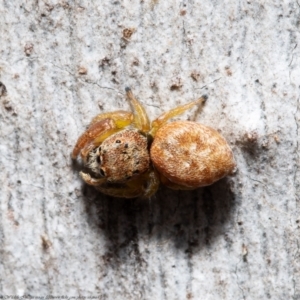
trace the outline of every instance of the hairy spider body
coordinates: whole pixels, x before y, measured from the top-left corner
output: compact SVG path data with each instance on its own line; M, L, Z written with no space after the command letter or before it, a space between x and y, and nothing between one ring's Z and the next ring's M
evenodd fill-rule
M195 122L185 121L167 122L172 118L197 105L203 105L207 97L203 96L197 100L168 111L150 123L144 108L134 97L130 89L126 87L126 95L132 107L133 113L122 111L100 114L93 119L89 127L79 138L72 152L72 158L76 159L79 152L89 172L79 172L86 184L92 185L105 194L117 197L131 198L140 196L149 197L157 191L160 182L173 189L193 189L203 186L209 185L230 173L236 167L232 152L226 141L218 132L211 128Z
M218 132L211 128L195 122L185 121L177 121L165 125L157 131L155 138L151 147L151 160L157 171L169 180L172 184L164 183L173 188L175 187L174 183L180 186L192 189L209 185L227 175L229 170L234 169L234 164L232 152L224 138Z

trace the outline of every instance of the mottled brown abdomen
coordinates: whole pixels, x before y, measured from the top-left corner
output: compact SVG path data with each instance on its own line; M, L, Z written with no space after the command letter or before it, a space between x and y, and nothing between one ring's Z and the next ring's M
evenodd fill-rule
M150 150L150 157L155 167L158 171L172 182L185 187L195 188L209 185L225 176L234 170L235 163L231 149L224 138L215 130L199 123L187 121L177 121L168 123L159 129L156 134Z

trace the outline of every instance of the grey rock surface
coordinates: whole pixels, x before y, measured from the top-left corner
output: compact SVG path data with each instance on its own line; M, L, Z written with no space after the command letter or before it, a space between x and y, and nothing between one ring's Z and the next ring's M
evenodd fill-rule
M78 296L105 299L300 299L299 225L300 157L300 108L299 92L300 84L300 37L299 28L300 6L297 1L164 1L160 0L128 1L15 1L1 0L0 7L0 79L8 91L0 90L0 166L1 170L0 217L0 296ZM105 196L84 185L77 174L81 167L72 163L70 153L78 137L96 114L121 109L130 110L123 93L125 86L131 86L135 94L145 106L152 120L164 111L207 94L209 98L201 115L194 108L179 119L194 119L220 131L232 146L238 167L237 173L210 186L193 191L173 191L162 187L152 199L116 199Z

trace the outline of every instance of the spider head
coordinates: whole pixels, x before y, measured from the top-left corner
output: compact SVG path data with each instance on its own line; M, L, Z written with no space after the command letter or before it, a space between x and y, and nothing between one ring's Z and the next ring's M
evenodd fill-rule
M132 128L128 128L118 132L105 139L100 146L89 153L89 157L87 165L90 170L96 174L107 179L108 182L115 183L120 183L128 181L132 178L144 173L149 169L150 161L147 138L137 130Z
M86 164L89 169L94 173L101 176L101 177L105 177L106 176L104 171L101 165L101 158L100 156L101 148L100 146L96 148L95 148L88 153L87 161Z

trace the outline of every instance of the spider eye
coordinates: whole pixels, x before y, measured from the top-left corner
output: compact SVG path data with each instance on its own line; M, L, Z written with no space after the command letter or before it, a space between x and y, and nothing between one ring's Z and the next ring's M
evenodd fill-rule
M102 177L105 177L105 173L103 169L101 168L100 167L99 172Z
M101 159L99 155L98 155L96 159L97 163L100 164L101 164Z

